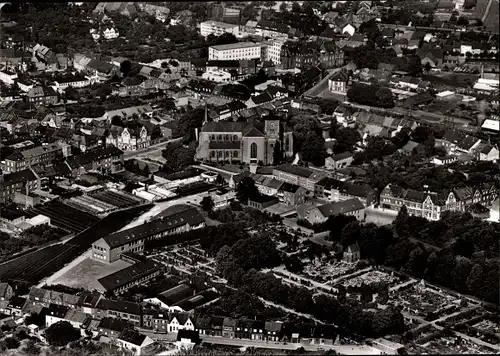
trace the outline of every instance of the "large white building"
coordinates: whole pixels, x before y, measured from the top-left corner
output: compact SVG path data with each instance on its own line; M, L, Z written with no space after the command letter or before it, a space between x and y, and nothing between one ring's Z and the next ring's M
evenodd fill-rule
M1 81L8 85L13 85L16 79L17 80L18 79L18 75L16 73L8 71L9 70L3 70L1 71L0 72L0 81Z
M261 59L261 45L251 42L239 42L239 43L223 45L213 46L209 47L209 60L240 60Z
M263 44L262 51L262 55L263 59L267 61L271 61L276 65L281 64L281 49L284 43L284 41L280 40L271 40L267 41L261 43Z
M239 34L239 26L237 25L226 23L215 21L205 21L200 24L200 32L202 36L206 37L210 35L219 36L225 33L230 33L236 36L240 35Z

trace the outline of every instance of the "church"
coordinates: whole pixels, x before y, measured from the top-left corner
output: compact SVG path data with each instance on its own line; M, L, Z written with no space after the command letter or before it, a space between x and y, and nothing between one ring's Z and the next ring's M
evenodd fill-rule
M241 162L249 164L270 165L274 165L275 152L279 152L282 158L293 157L293 137L292 130L277 117L267 117L261 122L206 122L203 126L198 138L198 146L196 154L196 160L212 162Z

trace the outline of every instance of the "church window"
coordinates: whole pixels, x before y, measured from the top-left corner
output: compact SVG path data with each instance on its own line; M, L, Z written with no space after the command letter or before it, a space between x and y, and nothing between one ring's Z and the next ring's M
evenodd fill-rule
M255 142L251 144L250 149L250 158L252 159L256 159L257 157L257 145Z

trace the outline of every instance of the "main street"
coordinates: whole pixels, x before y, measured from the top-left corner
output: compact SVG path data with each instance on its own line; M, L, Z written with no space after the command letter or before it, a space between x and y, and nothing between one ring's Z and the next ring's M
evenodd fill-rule
M166 141L160 142L152 145L146 148L141 149L134 151L128 151L124 152L124 159L126 160L134 158L143 154L150 153L156 151L165 149L166 146L170 143L181 142L183 138L175 138L177 139L173 139Z
M379 355L383 353L381 351L373 347L365 345L314 345L306 343L288 343L271 341L238 339L200 335L203 343L222 345L243 347L246 348L252 347L257 348L273 349L282 350L296 350L303 347L305 351L314 352L321 350L333 350L341 354L348 355Z

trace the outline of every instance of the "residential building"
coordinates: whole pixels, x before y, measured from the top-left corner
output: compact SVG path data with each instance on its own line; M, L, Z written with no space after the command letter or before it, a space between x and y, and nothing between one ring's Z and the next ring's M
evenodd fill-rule
M281 48L280 61L282 69L292 69L296 68L303 69L316 66L321 64L325 68L334 68L343 65L344 57L343 51L336 45L332 42L326 41L319 41L315 42L311 41L304 41L286 41Z
M332 156L325 159L325 168L329 170L337 170L342 169L347 167L352 163L353 159L353 154L350 152L346 151Z
M103 31L103 35L104 39L108 40L115 39L119 37L119 32L112 27L110 28L105 28Z
M22 193L27 195L37 189L41 186L40 178L32 171L34 170L28 168L23 170L12 173L6 175L0 174L0 203L4 204L13 200L17 192L18 193Z
M288 205L296 206L304 203L306 196L306 190L302 187L298 185L286 182L284 182L278 190L277 195L281 203Z
M118 338L124 330L129 329L133 329L134 325L124 320L112 317L103 317L99 322L97 329L98 333L102 335L106 336L112 339Z
M196 154L196 158L200 160L217 162L232 161L250 163L260 163L264 165L268 165L273 164L275 145L281 145L283 154L286 157L293 155L293 136L291 130L286 127L278 118L268 118L264 120L264 127L262 128L260 124L252 124L244 122L211 122L205 123L199 135L198 146Z
M277 40L270 40L261 42L262 48L262 57L263 61L271 61L275 65L281 64L281 51L283 46L285 42L282 40L275 39Z
M479 160L482 161L498 161L499 159L499 150L495 147L492 146L488 144L485 144L479 151Z
M209 47L209 60L237 60L260 59L261 57L261 45L257 43L249 42L238 42L240 43L222 45L212 46Z
M334 92L347 93L347 85L349 80L349 76L348 72L344 69L343 69L339 71L338 71L334 74L328 79L328 87L329 91Z
M26 95L28 102L36 106L44 105L48 105L52 104L53 105L57 103L57 95L53 88L49 87L36 86L31 88Z
M344 215L353 216L360 221L365 219L365 207L358 198L354 198L338 202L330 203L318 206L311 205L298 207L297 211L299 218L307 220L312 225L325 222L329 217L342 214Z
M431 161L433 163L437 165L445 165L453 163L457 161L459 159L455 156L449 155L441 157L433 157Z
M70 308L69 308L65 306L53 304L50 304L47 309L47 312L45 316L45 326L48 327L58 322L63 321Z
M301 186L307 190L305 191L313 192L315 184L320 180L326 176L326 174L322 172L318 171L314 171L308 168L290 165L291 164L283 164L273 169L273 177L278 180Z
M112 122L111 121L113 117L117 116L123 119L126 118L131 118L136 115L139 117L146 116L152 117L154 111L150 104L145 104L147 105L142 105L113 110L106 111L103 116L108 122Z
M81 297L76 295L40 288L32 286L28 295L28 299L31 303L35 304L39 304L49 308L49 305L58 305L67 307L71 309L78 309L81 301Z
M205 218L194 208L188 210L184 210L180 212L154 220L144 224L109 235L96 241L92 246L92 258L105 262L111 263L119 259L121 254L127 252L134 252L139 253L144 250L144 244L146 240L160 238L170 235L185 232L202 228L205 226Z
M476 203L489 207L498 194L494 186L489 183L477 188L468 187L455 189L438 193L434 192L407 189L391 184L387 185L380 194L380 203L382 207L390 210L399 211L404 204L407 208L409 215L423 217L429 220L439 220L443 211L458 211L465 212L467 208Z
M264 38L279 39L283 39L281 40L287 39L290 28L286 25L282 23L273 22L268 20L260 20L255 26L255 35L260 36Z
M93 318L97 319L101 319L107 317L119 319L123 320L132 324L135 326L142 326L142 310L141 305L137 303L119 300L114 300L102 298L98 300L98 301L92 311Z
M107 171L111 173L115 173L123 170L124 166L123 151L113 146L103 146L86 151L79 155L70 156L66 160L67 164L76 175L82 169L85 171Z
M225 23L217 21L210 20L206 21L200 23L200 32L201 36L206 37L210 36L208 35L220 36L225 33L229 33L235 35L237 38L239 35L239 26L234 24Z
M7 301L11 299L14 295L14 291L10 284L6 282L2 282L1 284L0 282L0 301Z
M160 275L164 266L148 259L145 260L137 263L101 278L97 281L103 286L105 293L112 293L116 295L122 293L136 285L142 284Z
M139 356L145 354L155 346L155 341L150 338L150 337L140 333L140 332L130 329L125 329L116 340L116 343L119 347L132 352L135 355Z
M344 250L343 259L344 261L350 263L355 263L359 261L360 259L360 250L359 245L357 242L354 244L349 245L345 251Z
M17 151L7 157L2 165L2 170L7 173L12 173L24 170L35 165L47 165L52 164L52 161L63 155L61 147L57 144L54 143L36 147L22 151Z
M106 138L106 144L111 145L123 151L134 151L143 148L149 147L151 143L151 135L146 126L136 122L127 122L125 127L112 125L109 131L109 134Z
M4 69L0 71L0 81L1 81L7 85L13 85L18 78L18 76L17 74L6 69Z

